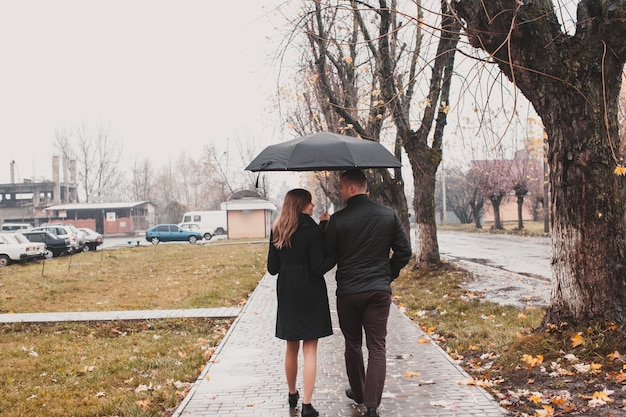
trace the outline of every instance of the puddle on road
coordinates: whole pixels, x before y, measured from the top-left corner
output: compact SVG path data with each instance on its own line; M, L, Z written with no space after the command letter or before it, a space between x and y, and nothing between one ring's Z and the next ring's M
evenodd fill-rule
M541 280L544 281L551 281L540 275L536 274L511 270L506 268L501 265L491 263L490 259L476 258L472 258L446 255L457 260L470 262L494 268L513 273L519 275Z

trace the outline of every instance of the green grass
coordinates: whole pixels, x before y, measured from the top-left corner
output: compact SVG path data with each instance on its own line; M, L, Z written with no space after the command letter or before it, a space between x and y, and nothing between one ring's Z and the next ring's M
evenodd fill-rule
M237 245L229 244L195 245L168 244L83 253L68 257L55 258L37 263L16 264L6 268L0 268L0 313L56 312L61 311L96 311L188 308L234 306L240 304L247 293L251 292L265 271L267 245L242 243Z
M174 411L200 373L233 320L189 319L164 319L131 321L16 324L0 324L0 415L5 417L42 416L53 417L134 416L168 416ZM159 245L80 254L33 264L13 265L0 269L0 311L5 312L88 311L185 308L235 306L243 304L265 271L267 245L242 243L218 245Z
M544 232L544 221L537 222L529 221L524 221L524 228L520 230L517 228L518 224L517 221L504 221L503 224L504 229L492 229L493 222L482 222L482 229L477 229L474 223L468 224L462 224L440 225L437 226L439 230L446 230L481 233L504 234L511 234L523 236L548 236L549 233Z
M162 416L173 410L184 396L230 325L231 320L188 319L180 320L168 320L40 324L8 324L0 326L0 360L4 364L0 369L0 415L7 417L28 416Z

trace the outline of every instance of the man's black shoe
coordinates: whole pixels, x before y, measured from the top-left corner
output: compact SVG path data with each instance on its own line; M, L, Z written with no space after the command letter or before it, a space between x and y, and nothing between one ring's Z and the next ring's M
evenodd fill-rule
M347 397L352 400L356 403L358 404L362 404L363 403L363 399L361 398L357 398L353 392L352 388L350 387L346 387L345 392Z
M378 413L376 408L367 408L367 410L365 416L368 417L380 417L379 413Z

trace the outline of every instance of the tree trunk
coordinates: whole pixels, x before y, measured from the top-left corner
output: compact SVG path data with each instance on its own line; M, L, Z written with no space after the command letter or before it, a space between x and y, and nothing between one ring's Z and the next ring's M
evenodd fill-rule
M408 236L410 236L410 224L408 214L408 205L404 188L404 183L399 175L392 177L386 169L370 169L365 172L368 179L368 185L370 192L370 198L379 203L393 208L397 213Z
M415 220L416 262L414 268L419 268L425 265L433 265L440 263L440 258L437 237L437 230L435 220L435 180L436 172L441 158L441 154L426 146L419 146L411 153L412 157L410 159L414 184L414 200Z
M450 3L460 18L464 19L471 44L489 52L502 71L531 102L544 124L548 139L548 154L551 201L553 286L544 324L560 325L565 322L582 327L600 321L623 322L626 318L626 260L623 226L623 203L618 180L614 172L617 162L615 153L619 146L617 112L622 73L626 59L626 24L623 18L624 8L620 3L583 0L578 1L576 32L572 37L561 29L552 0L521 2L515 0L463 0Z
M490 202L491 202L494 213L494 229L500 230L504 229L501 220L500 211L500 207L503 196L502 194L497 194L491 195L489 197Z
M432 71L428 97L432 105L425 110L420 128L416 131L408 129L408 113L403 115L406 119L398 131L404 140L404 147L411 165L414 182L414 204L416 227L416 262L413 268L419 268L426 265L438 265L440 261L440 255L438 246L435 207L435 188L436 172L442 159L443 132L447 121L446 117L450 91L451 79L454 67L455 50L459 40L460 27L450 14L446 3L442 1L442 31L447 35L440 38ZM432 146L428 147L428 138L436 111L437 118ZM440 104L435 108L435 102Z
M474 199L474 200L470 202L470 203L475 221L475 227L478 229L482 229L481 218L481 212L484 204L484 200L482 197L477 199L475 194ZM476 189L475 192L476 194Z
M523 211L524 195L517 194L517 205L518 225L518 230L520 230L524 229L523 218Z
M599 94L590 94L587 101L581 100L578 94L566 93L561 88L554 91L546 90L545 94L559 97L559 106L563 111L554 111L543 117L550 140L549 160L550 166L552 237L552 259L553 281L552 298L544 322L558 324L562 322L582 323L600 320L623 321L626 317L626 273L624 263L623 206L619 179L615 176L610 143L617 146L617 122L615 117L605 118L602 111L604 98ZM607 82L604 87L588 79L583 91L596 92L609 91L611 96L616 96L619 82ZM606 100L612 106L606 110L608 115L617 115L616 101ZM609 125L610 140L606 135L606 119L612 119ZM572 115L566 118L564 109Z

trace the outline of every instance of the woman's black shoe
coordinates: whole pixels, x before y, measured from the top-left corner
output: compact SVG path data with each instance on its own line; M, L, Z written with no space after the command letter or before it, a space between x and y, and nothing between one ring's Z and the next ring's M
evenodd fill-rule
M315 417L319 416L319 412L310 404L302 404L301 416L304 417Z
M289 393L288 398L288 400L290 408L296 408L299 400L299 393L297 390L296 393L293 394Z

